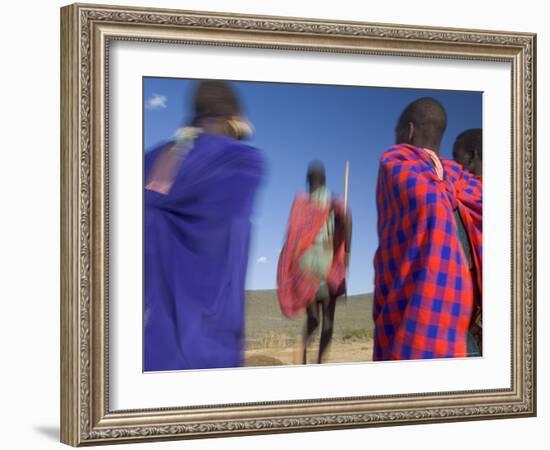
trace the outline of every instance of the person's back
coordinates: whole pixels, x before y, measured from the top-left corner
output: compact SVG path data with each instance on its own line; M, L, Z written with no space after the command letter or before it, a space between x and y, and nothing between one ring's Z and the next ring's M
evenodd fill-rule
M313 274L318 277L322 285L326 287L326 279L331 268L334 256L333 240L335 224L334 212L331 207L332 201L332 197L331 193L325 186L321 186L311 193L308 201L322 208L329 208L328 216L318 232L316 237L311 245L300 258L300 265L303 270Z
M278 298L283 314L288 317L294 317L303 312L316 297L320 286L332 296L337 297L345 294L346 262L349 255L351 240L351 216L341 200L331 194L324 181L324 168L321 163L314 161L308 171L309 192L298 194L293 202L288 221L286 239L279 258L277 272L277 280ZM314 172L322 170L322 175Z
M463 179L467 175L458 164L438 157L439 143L446 121L443 108L432 100L423 99L419 106L433 108L427 112L421 111L410 114L416 105L409 106L400 119L397 141L402 142L386 151L381 157L377 186L378 228L379 245L375 255L375 285L373 315L375 326L375 341L373 358L377 360L430 358L467 356L466 338L476 297L477 280L472 276L468 259L459 237L459 224L456 219L457 212L462 219L476 257L475 264L481 264L481 234L477 232L475 220L481 221L481 191L477 192ZM409 125L412 120L416 120L420 138L414 136L414 125ZM431 127L425 125L425 118L417 118L423 113L428 116ZM478 216L473 212L479 206Z
M321 322L322 311L322 325L317 362L322 364L327 349L332 339L336 299L345 293L346 268L350 250L351 238L351 216L342 202L332 195L326 184L325 166L319 161L314 161L309 165L307 175L308 193L298 194L292 206L288 223L286 239L279 258L277 274L277 293L282 312L288 317L294 317L306 310L306 321L303 337L296 351L300 351L302 364L308 363L307 352L308 344Z
M230 367L242 365L244 338L244 287L247 265L251 225L250 218L254 197L263 173L263 160L259 151L229 136L210 132L202 128L187 147L179 149L178 142L171 141L153 150L145 157L144 229L145 264L144 269L145 310L144 317L144 365L146 371ZM170 182L156 180L160 173L163 177L167 173L171 174ZM177 170L167 170L161 165L177 164ZM169 152L182 151L181 159L174 158ZM169 186L169 189L155 190L157 186Z
M187 368L228 367L240 365L243 335L244 305L244 284L247 264L252 202L262 174L262 161L258 151L239 142L221 136L205 135L199 138L180 168L169 195L145 190L145 218L146 339L145 370L163 370ZM169 324L174 324L178 334L169 338L163 335L170 330Z

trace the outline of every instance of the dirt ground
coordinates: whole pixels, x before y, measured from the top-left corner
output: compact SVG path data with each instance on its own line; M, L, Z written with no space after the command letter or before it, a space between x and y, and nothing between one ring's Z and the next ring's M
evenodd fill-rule
M277 347L253 349L247 350L245 354L246 366L251 367L302 364L302 353L300 347L298 345L289 347ZM325 355L325 363L358 362L372 361L373 340L346 341L337 341L333 342ZM315 363L317 358L318 346L318 341L311 344L308 348L308 363Z

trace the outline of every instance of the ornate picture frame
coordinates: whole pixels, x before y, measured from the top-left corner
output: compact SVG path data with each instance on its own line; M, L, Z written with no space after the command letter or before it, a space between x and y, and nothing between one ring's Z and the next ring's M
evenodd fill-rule
M536 34L362 23L218 13L75 4L61 8L61 441L73 446L169 439L182 439L283 432L293 432L375 426L534 416L536 412L536 64ZM506 62L511 64L512 131L511 218L511 382L510 388L322 399L294 400L113 411L109 401L109 176L109 69L110 45L116 41L133 41L192 45L198 43L205 45L305 52L324 52Z

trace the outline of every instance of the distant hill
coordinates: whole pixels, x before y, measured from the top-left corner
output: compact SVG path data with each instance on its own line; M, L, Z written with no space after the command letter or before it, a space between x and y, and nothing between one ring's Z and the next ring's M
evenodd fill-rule
M276 290L255 290L246 292L246 321L247 347L252 348L266 344L266 339L284 339L292 341L303 333L305 322L305 314L294 319L289 319L284 316L280 309ZM346 300L339 300L336 306L334 336L335 340L341 339L346 336L358 334L371 333L373 328L372 313L373 297L372 293L349 296Z

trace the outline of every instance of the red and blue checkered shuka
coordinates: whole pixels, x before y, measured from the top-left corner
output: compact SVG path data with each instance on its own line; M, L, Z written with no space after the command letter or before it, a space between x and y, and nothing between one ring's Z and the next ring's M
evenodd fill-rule
M378 217L377 225L379 245L374 258L375 278L373 317L375 325L373 360L391 360L460 357L467 356L467 333L474 309L481 310L482 275L482 186L481 179L464 170L454 161L440 158L444 171L442 179L438 177L428 153L421 148L400 144L387 150L381 157L376 194ZM471 248L472 271L459 237L455 210L460 214Z

